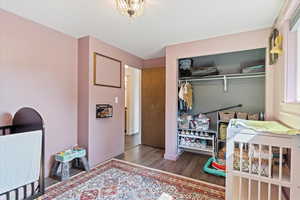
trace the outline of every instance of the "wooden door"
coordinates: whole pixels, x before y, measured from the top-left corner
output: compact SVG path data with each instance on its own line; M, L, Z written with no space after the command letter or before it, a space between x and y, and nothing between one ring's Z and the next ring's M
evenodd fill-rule
M165 70L164 66L159 68L150 68L142 70L142 144L148 145L154 147L165 148Z

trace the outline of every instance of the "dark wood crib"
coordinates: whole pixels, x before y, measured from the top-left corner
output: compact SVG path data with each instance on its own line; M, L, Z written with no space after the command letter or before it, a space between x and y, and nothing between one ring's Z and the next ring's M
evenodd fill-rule
M44 162L45 136L44 123L42 118L40 114L35 110L31 108L22 108L17 111L13 118L11 126L6 126L0 127L0 137L5 135L12 134L25 133L27 132L41 130L42 132L42 139L40 169L39 179L32 183L23 185L10 191L0 194L0 199L11 200L16 200L23 199L28 200L35 199L40 196L44 194L45 189L44 176ZM4 162L6 161L0 160Z

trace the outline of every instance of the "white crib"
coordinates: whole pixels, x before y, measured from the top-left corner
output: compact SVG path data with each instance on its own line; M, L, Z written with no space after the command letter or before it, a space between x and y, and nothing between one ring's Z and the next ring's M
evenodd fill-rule
M300 136L293 136L262 132L258 132L239 126L234 126L230 123L228 128L226 161L227 168L226 185L226 200L300 200Z

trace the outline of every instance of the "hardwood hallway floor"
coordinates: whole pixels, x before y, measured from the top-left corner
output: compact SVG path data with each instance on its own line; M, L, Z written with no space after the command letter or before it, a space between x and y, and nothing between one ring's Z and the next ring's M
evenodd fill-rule
M163 155L164 157L164 150L151 147L143 145L139 145L126 151L121 155L116 157L116 158L149 167L169 172L188 177L196 179L223 186L225 186L225 178L219 177L205 173L202 169L207 160L209 156L190 153L185 152L177 161L164 160Z
M137 146L141 144L141 135L139 134L136 134L132 135L125 135L125 151L126 151Z

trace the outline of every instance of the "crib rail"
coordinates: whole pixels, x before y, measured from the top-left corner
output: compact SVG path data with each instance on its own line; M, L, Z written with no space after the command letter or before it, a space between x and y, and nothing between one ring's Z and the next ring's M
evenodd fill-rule
M0 128L0 137L2 135L6 135L10 134L12 126L3 126L1 127Z
M7 192L0 195L0 200L21 200L19 199L26 200L32 200L44 194L40 191L40 186L38 182L31 182L33 183L27 184L22 186Z
M299 174L296 167L299 162L299 137L280 135L258 133L253 131L246 131L236 128L230 128L228 132L227 141L227 159L226 161L227 167L226 194L226 199L251 200L291 200L298 199L299 193Z
M16 112L12 121L12 126L4 126L0 127L0 137L5 135L22 133L31 131L35 131L39 130L42 131L42 144L41 151L40 172L39 179L34 182L27 184L21 186L10 191L0 194L0 200L31 200L35 199L44 194L45 190L44 165L44 157L45 135L44 137L45 132L43 120L41 116L38 112L31 108L23 108Z

